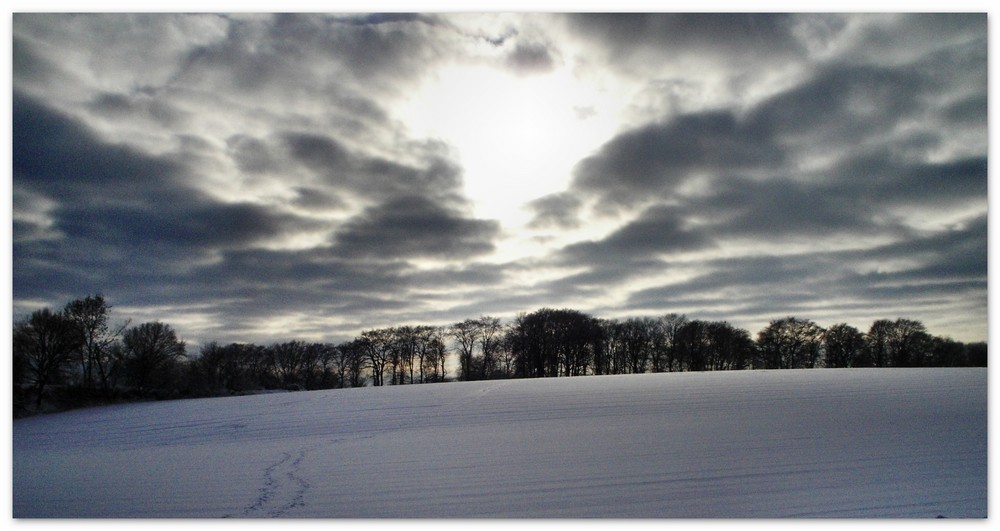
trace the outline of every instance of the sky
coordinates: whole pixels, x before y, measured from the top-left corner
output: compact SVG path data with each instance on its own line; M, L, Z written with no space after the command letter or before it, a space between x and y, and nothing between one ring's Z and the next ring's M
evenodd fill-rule
M409 324L447 324L484 314L508 318L544 307L577 309L605 319L684 313L691 319L726 320L755 334L773 320L795 315L825 326L845 322L865 331L875 319L917 318L932 334L979 342L987 338L987 15L806 13L771 14L466 12L428 11L416 14L66 14L16 13L12 23L12 317L100 292L113 306L114 318L169 323L191 346L209 342L344 341L369 328Z

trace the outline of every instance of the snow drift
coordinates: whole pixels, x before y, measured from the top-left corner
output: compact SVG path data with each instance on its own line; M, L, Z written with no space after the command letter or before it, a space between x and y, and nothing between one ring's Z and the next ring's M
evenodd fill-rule
M13 514L16 518L141 517L311 517L334 518L381 517L714 517L973 517L987 517L987 369L849 369L683 373L455 383L306 392L109 406L17 420L13 424Z

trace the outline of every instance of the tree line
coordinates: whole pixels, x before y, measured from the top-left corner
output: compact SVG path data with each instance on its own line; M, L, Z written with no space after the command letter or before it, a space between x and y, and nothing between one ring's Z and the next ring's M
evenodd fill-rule
M875 320L866 333L844 322L824 329L811 320L791 317L774 320L752 337L750 332L723 321L698 320L674 313L658 317L603 319L575 310L546 308L519 314L508 323L495 316L481 316L445 326L399 326L366 330L352 340L337 344L294 340L266 345L209 342L192 356L172 326L156 321L132 326L129 320L117 325L111 322L111 307L100 294L71 301L61 310L42 309L13 324L13 350L14 415L19 416L46 409L59 409L119 401L228 395L271 390L306 390L442 382L449 379L449 359L457 359L457 380L476 380L691 371L818 368L987 366L986 343L963 343L929 333L921 322L904 318Z

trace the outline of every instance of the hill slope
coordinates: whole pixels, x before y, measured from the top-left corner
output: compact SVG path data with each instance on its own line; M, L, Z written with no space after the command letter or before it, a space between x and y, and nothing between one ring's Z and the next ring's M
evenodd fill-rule
M111 406L18 420L13 423L13 511L15 517L679 517L985 517L987 513L987 369L816 370L692 373L479 382L307 392Z

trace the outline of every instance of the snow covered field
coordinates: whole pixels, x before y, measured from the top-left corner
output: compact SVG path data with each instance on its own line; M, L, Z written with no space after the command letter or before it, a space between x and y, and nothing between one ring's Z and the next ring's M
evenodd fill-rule
M110 406L13 421L13 517L308 517L339 518L376 517L740 517L987 517L987 369L824 369L817 370L684 373L479 382L305 392Z

